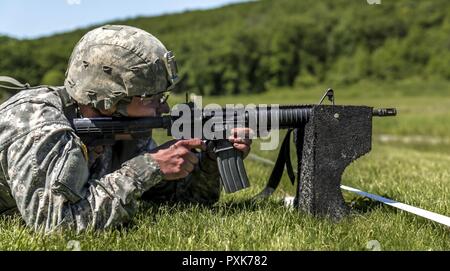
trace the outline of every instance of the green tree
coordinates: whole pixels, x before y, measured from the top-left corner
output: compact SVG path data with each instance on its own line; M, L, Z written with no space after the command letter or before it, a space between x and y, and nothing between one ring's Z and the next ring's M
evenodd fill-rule
M58 86L63 85L64 81L65 78L64 73L59 70L51 70L47 72L46 72L41 81L44 85Z

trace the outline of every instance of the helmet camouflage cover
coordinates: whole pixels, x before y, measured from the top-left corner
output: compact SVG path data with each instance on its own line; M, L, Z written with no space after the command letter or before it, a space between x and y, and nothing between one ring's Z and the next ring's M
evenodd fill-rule
M125 97L140 96L144 97L170 90L178 81L176 64L173 54L156 38L144 30L133 27L121 25L107 25L92 30L83 36L73 50L66 73L65 86L70 96L80 104L91 105L96 108L108 110Z

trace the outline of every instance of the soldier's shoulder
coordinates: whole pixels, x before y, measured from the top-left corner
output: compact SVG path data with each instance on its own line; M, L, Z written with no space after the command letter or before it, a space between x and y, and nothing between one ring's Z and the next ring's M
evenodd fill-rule
M60 107L61 105L61 100L59 97L59 90L64 87L41 87L37 88L34 88L23 90L17 93L4 102L0 106L0 111L10 109L16 106L25 106L30 105L34 103L46 103L44 104Z
M62 102L58 93L58 88L52 88L44 87L42 88L30 89L22 91L18 93L3 103L0 107L0 149L15 140L30 133L35 130L46 128L57 129L64 128L71 129L70 123L65 116L62 106Z

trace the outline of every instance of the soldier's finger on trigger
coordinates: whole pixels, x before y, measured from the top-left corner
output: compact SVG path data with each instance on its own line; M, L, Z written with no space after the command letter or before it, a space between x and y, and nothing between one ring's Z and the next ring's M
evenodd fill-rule
M180 147L176 149L176 153L178 157L182 157L182 158L189 153L190 153L190 150L184 147Z
M181 140L176 143L177 146L182 146L189 149L202 148L203 144L203 143L200 139L194 138L193 139Z

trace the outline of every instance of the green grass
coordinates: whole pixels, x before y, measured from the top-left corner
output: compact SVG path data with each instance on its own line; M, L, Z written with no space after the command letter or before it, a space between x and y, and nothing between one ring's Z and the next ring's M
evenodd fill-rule
M295 190L284 175L280 188L271 199L263 202L251 202L251 198L263 188L272 168L259 162L247 159L245 163L252 186L248 189L231 195L223 194L219 203L211 208L181 205L156 205L142 204L137 216L126 227L78 234L68 231L45 235L33 232L24 226L19 216L0 217L0 250L71 250L70 239L79 242L80 250L367 250L369 240L378 240L382 250L450 250L450 230L444 226L388 206L382 205L347 192L343 193L346 202L352 206L352 215L337 224L322 218L316 218L285 207L281 203L281 197L295 194ZM450 146L446 144L436 146L431 144L383 143L375 138L372 151L349 166L342 177L342 183L350 186L445 215L450 216ZM396 118L377 119L374 123L374 134L413 135L431 135L444 138L450 138L450 83L408 81L378 84L367 82L352 87L336 87L337 104L354 104L384 107L397 107L400 111ZM233 103L317 103L326 85L311 89L277 89L258 96L210 97L204 100L204 104L213 101L220 104ZM274 160L278 154L274 151L262 151L258 149L260 142L255 141L252 153ZM164 140L163 132L158 132L155 136L160 142ZM179 96L171 99L177 103L183 99Z

